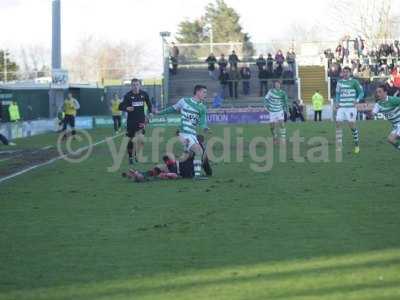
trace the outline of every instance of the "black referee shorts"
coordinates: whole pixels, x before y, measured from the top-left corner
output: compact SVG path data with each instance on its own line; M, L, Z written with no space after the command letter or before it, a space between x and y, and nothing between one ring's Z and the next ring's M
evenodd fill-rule
M134 138L138 132L139 133L145 134L145 123L143 122L136 122L134 123L128 123L127 126L127 131L126 136L130 138Z
M65 115L63 122L63 130L66 130L68 125L72 128L75 128L75 116L73 115Z

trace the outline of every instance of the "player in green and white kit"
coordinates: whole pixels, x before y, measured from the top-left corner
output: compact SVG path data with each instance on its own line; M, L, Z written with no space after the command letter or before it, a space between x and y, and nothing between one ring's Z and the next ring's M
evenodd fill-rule
M165 109L165 110L158 112L159 115L180 112L181 116L181 122L179 136L180 140L184 146L186 152L192 151L195 155L194 166L195 177L201 177L201 172L202 160L204 157L204 151L197 139L197 127L202 128L205 132L209 131L207 124L207 111L206 107L202 102L207 98L207 88L203 85L196 85L194 89L194 96L190 98L183 98L174 105Z
M393 128L387 139L389 143L393 145L396 149L400 150L400 97L387 96L387 90L386 86L382 85L376 89L377 102L374 107L372 112L374 115L378 113L384 114L388 121L392 123Z
M358 81L352 78L350 78L351 74L351 70L348 66L343 69L343 79L338 81L336 89L335 103L336 115L336 140L337 150L341 151L342 147L343 134L342 129L342 124L346 121L351 129L355 146L354 150L355 154L360 152L359 143L359 131L356 125L356 119L357 113L356 104L364 97L364 93L362 88Z
M278 80L274 82L274 88L269 91L265 97L264 101L265 109L269 112L270 120L271 131L273 136L274 143L278 143L278 136L277 127L279 127L281 140L282 142L286 142L286 130L284 120L284 112L288 110L288 97L285 91L281 89L281 82Z

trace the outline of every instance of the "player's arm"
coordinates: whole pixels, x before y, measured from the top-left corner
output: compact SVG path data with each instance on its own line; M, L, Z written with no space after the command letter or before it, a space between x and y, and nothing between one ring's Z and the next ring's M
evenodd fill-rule
M146 92L145 98L145 102L147 106L149 117L151 118L153 114L152 104L149 97L147 93Z
M80 109L80 105L78 101L75 99L74 100L74 106L76 110L79 110Z
M119 110L121 111L130 112L134 110L135 109L131 106L130 106L128 94L127 93L124 97L123 101L119 104Z
M335 96L334 101L335 107L337 108L339 107L340 95L341 90L340 89L340 85L338 81L336 88Z
M268 92L264 99L264 106L267 111L268 111L268 105L270 102L271 95L271 91L268 91Z
M390 102L392 106L400 106L400 97L391 97L389 101Z
M364 98L364 92L362 87L358 81L359 80L355 80L355 88L357 92L357 103Z
M177 103L158 112L156 113L159 115L164 115L179 112L183 106L184 104L184 99L182 99L177 102Z
M374 116L380 112L380 107L378 103L375 103L374 107L371 113L372 113L372 116Z
M288 102L288 96L286 92L284 92L284 96L282 106L283 104L284 111L287 112L289 111Z
M148 111L151 115L153 111L152 110L152 104L149 97L147 93L146 92L145 99L145 100L148 110Z
M200 113L200 118L199 127L203 129L205 133L211 133L210 129L208 128L207 121L207 115L205 107Z

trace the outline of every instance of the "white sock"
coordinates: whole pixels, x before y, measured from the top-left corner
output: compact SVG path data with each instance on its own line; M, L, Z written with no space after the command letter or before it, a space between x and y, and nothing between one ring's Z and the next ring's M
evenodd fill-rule
M201 160L194 160L194 169L195 177L197 177L201 176Z

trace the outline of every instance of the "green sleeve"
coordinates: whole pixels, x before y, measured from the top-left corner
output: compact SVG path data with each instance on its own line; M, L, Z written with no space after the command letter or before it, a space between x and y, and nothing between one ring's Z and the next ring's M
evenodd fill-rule
M288 110L288 96L286 92L284 92L283 105L285 111L287 112Z
M359 101L363 99L364 97L364 93L363 89L358 81L354 79L354 85L357 92L357 100Z
M389 101L390 102L392 106L400 106L400 97L391 97Z
M171 107L168 107L165 109L159 112L158 115L163 115L167 114L174 113L176 112L175 108L173 106L169 106Z
M200 121L199 126L203 129L208 128L207 123L207 117L206 110L205 108L201 110L200 115Z

